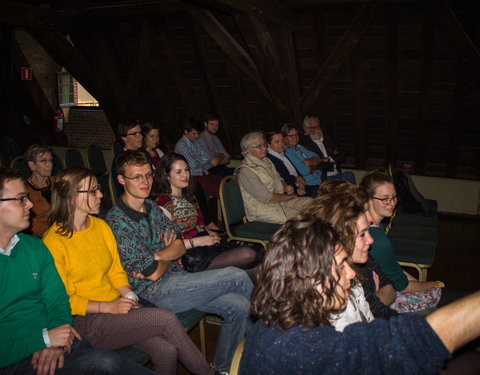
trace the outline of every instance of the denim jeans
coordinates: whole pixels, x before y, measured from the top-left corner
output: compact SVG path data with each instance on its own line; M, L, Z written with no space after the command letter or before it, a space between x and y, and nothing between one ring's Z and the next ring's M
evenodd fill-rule
M152 371L120 356L112 351L93 349L85 340L80 342L75 340L70 354L65 354L65 359L63 367L55 371L55 375L136 375L155 375ZM31 362L31 356L19 362L4 368L0 368L0 375L34 375L37 373L33 369Z
M210 313L217 314L223 317L223 321L218 339L214 361L214 365L221 371L228 371L236 347L245 334L249 312L249 298L253 288L253 284L245 271L234 267L225 268L194 273L189 273L185 271L170 271L159 280L151 284L140 296L159 307L169 309L175 312L182 312L193 308Z

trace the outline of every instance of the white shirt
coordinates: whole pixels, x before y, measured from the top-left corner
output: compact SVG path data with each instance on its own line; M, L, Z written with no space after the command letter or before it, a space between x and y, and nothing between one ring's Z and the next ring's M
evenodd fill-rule
M6 250L2 248L0 248L0 254L7 256L9 256L10 255L12 250L18 242L19 241L19 237L15 234L9 244Z
M268 153L282 160L290 174L296 176L298 176L298 174L295 168L288 158L283 154L285 153L279 153L275 151L270 148L268 148Z
M327 151L324 145L323 140L324 139L323 137L318 140L312 139L318 146L325 157L329 159L329 161L333 162L334 164L334 170L332 171L327 172L327 176L330 176L338 174L338 171L336 167L335 161L329 156Z

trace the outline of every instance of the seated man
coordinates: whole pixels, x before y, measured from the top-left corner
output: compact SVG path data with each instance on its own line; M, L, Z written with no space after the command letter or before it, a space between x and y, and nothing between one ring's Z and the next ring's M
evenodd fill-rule
M183 270L176 261L186 252L184 243L180 236L180 228L168 219L161 209L152 201L148 199L152 187L153 177L150 163L142 152L127 151L117 160L118 181L124 188L124 194L115 207L108 212L106 220L113 230L122 262L132 288L141 297L159 307L170 309L174 312L182 312L193 308L222 316L224 320L219 335L214 364L220 371L228 371L233 354L238 343L244 337L249 313L249 299L253 285L245 271L232 267L195 273L189 273Z
M355 184L355 176L350 172L341 173L340 166L346 159L342 151L338 149L328 137L324 136L323 132L320 126L320 119L316 116L311 116L307 115L303 122L303 128L305 133L300 140L300 144L317 155L320 159L319 169L326 173L328 180L335 179L341 179Z
M71 325L73 320L70 311L69 301L63 284L56 270L50 253L40 239L19 232L27 228L32 205L20 172L0 167L0 283L1 287L0 310L0 375L15 374L70 374L74 373L91 374L152 374L152 372L133 363L112 352L91 349L86 342L82 343L74 339L82 339Z
M184 121L183 127L184 129L184 134L180 140L175 144L175 152L185 157L188 163L192 178L198 182L202 187L203 191L214 197L219 198L219 186L222 178L218 175L209 173L210 168L218 166L223 161L223 155L218 155L212 158L198 140L200 134L197 123L194 119L189 119Z
M211 159L220 158L219 164L208 169L209 173L218 175L222 177L233 175L235 169L227 166L230 162L230 155L226 150L218 136L216 135L219 129L219 117L214 113L209 111L206 115L203 122L205 129L200 134L198 141L208 153Z

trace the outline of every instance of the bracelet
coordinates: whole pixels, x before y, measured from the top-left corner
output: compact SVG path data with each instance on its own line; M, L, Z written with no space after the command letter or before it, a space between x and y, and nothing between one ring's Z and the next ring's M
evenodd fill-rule
M100 313L100 309L101 303L99 300L98 305L98 313Z
M444 288L445 286L445 284L441 281L436 281L438 289L439 288Z
M194 246L195 248L194 243L194 242L192 238L189 239L189 241L192 249Z

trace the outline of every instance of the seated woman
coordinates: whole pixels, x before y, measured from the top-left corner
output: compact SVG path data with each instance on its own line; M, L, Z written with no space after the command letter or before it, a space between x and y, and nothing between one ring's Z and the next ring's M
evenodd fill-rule
M137 297L130 288L127 277L120 261L115 238L110 228L104 221L93 216L98 213L102 196L96 179L92 171L82 168L69 168L60 172L53 188L50 219L53 224L46 233L43 239L53 256L56 267L69 295L72 313L75 317L74 324L79 333L96 348L115 349L131 345L140 349L149 355L155 367L155 371L160 374L175 374L178 360L190 371L197 374L213 374L214 370L208 363L186 333L175 315L168 310L139 306Z
M242 195L248 220L282 224L289 218L303 211L311 202L313 198L307 197L299 197L294 194L294 188L283 181L270 160L266 156L267 153L264 135L260 132L252 132L246 134L242 139L240 143L241 148L244 159L242 163L235 172L238 180Z
M342 180L333 180L322 183L319 190L319 197L315 199L309 210L310 213L315 214L318 218L330 223L343 239L349 243L348 249L354 249L351 256L357 272L360 276L358 282L361 286L361 290L352 289L352 296L356 297L358 306L362 304L362 295L366 300L373 317L386 319L399 314L388 307L395 299L395 292L391 283L378 266L375 261L368 253L373 240L368 231L369 227L366 213L368 205L368 198L364 189ZM364 320L370 321L371 315L363 309ZM347 305L346 313L352 310ZM351 319L356 315L350 314ZM350 319L349 324L355 322ZM343 323L341 318L339 324Z
M203 217L193 193L193 184L186 160L181 154L172 153L166 155L162 160L157 170L152 190L152 197L170 219L182 229L183 239L187 252L181 259L182 264L187 271L196 272L208 269L216 269L231 266L235 266L246 270L254 281L256 269L251 268L258 264L258 254L253 248L246 246L240 246L227 242L222 242L217 232L206 227ZM188 251L197 253L202 257L198 259L201 270L197 267L193 268L197 263L191 265L192 259Z
M305 182L304 178L300 176L294 166L284 154L285 148L284 137L282 131L267 132L267 145L268 143L267 157L271 160L280 176L287 185L293 186L295 194L301 196L305 195Z
M304 215L289 220L273 236L259 271L258 283L252 295L251 310L258 320L247 336L239 370L242 375L262 374L437 374L452 351L480 334L480 314L473 313L480 298L480 293L429 315L427 319L414 314L404 314L388 320L377 319L370 323L359 323L350 325L340 334L330 324L330 315L343 310L351 290L351 283L355 276L339 236L334 229L314 216ZM471 314L475 315L464 325L456 326Z
M381 224L384 219L393 215L397 202L397 197L395 187L391 178L383 173L376 171L372 171L363 178L360 184L367 192L369 199L369 208L367 214L370 224L370 233L375 241L371 249L370 253L375 259L384 273L389 277L398 293L396 302L390 307L400 312L416 311L422 309L434 307L439 303L442 292L443 283L439 282L422 282L417 280L403 270L396 260L395 251L389 238L385 233L385 227Z
M158 147L159 143L159 131L158 127L151 122L147 122L142 125L143 143L143 147L147 152L150 157L154 169L156 169L160 161L164 157L164 152Z
M25 157L28 166L32 173L30 177L26 180L26 185L29 197L33 204L31 211L32 213L30 217L31 221L31 225L30 229L32 234L40 238L49 227L48 216L50 210L51 192L55 178L52 174L53 170L53 158L51 150L47 147L39 144L34 144L29 147L25 153Z

